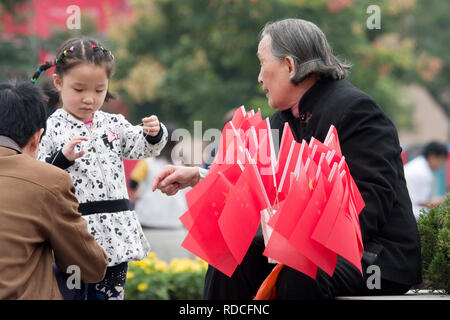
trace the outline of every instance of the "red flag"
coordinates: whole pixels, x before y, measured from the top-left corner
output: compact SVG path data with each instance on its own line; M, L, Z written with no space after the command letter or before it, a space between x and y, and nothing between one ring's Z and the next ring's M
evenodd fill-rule
M277 192L276 186L275 171L275 154L270 127L269 119L267 117L266 120L262 121L259 126L255 128L258 138L258 150L256 160L256 164L265 188L267 194L269 198L270 203L274 203L276 198Z
M258 150L258 137L256 131L254 127L252 127L246 132L245 141L245 146L249 152L251 159L255 160L256 162Z
M222 132L222 137L220 143L219 150L211 166L209 175L215 173L223 166L228 167L239 166L243 171L243 165L246 161L245 151L246 147L234 128L232 123L228 122L224 128Z
M351 196L354 202L355 207L359 215L360 211L361 212L365 205L365 203L354 180L350 173L350 170L346 162L344 165L345 166L345 170L348 174L346 175L349 183L350 188Z
M241 128L244 132L245 134L251 127L255 127L258 126L261 121L262 121L261 116L260 110L255 114L253 110L249 111L251 112L247 112L245 118L238 127L235 128Z
M280 234L274 229L266 247L262 255L264 255L301 272L313 278L317 277L316 276L317 270L317 266L312 262L304 256L297 251L290 243L287 239Z
M337 260L337 254L328 249L321 244L310 238L317 224L323 213L339 206L341 199L337 194L331 194L327 203L327 196L323 180L323 176L321 176L315 188L308 204L296 225L289 240L292 245L301 253L329 275L332 276Z
M285 126L279 152L277 164L275 171L276 171L276 182L278 189L278 199L283 200L289 192L291 172L294 172L298 161L297 161L299 157L303 157L301 153L304 151L304 145L299 144L295 141L288 123L285 123Z
M222 131L219 143L219 147L217 151L216 155L211 166L212 171L214 171L215 170L217 165L220 165L225 163L226 151L228 147L228 146L232 141L234 139L235 133L232 129L231 123L227 122L224 127Z
M203 255L206 262L230 277L233 273L238 264L229 250L221 233L218 225L216 217L209 216L206 214L200 214L198 220L195 221L189 232L189 237L193 237L191 238L186 238L182 245L187 250L200 257Z
M351 263L363 274L361 264L362 253L359 248L357 237L352 219L349 215L349 188L347 187L345 191L341 207L337 215L335 223L325 245L329 249L335 252Z
M215 215L219 216L223 209L228 192L226 191L211 193L211 189L219 191L231 189L238 179L241 174L242 170L237 164L231 165L224 165L218 166L216 172L211 172L192 189L186 194L187 203L189 208L191 207L199 200L205 202L210 201L210 207L205 209L212 211ZM190 230L194 221L191 211L188 209L183 215L179 218L187 230ZM208 200L204 198L208 196Z
M240 263L244 257L258 228L261 217L261 211L269 205L265 200L263 187L258 177L258 173L255 166L251 164L246 164L244 170L229 195L227 202L219 219L219 226L227 245L232 253L235 260Z
M233 115L231 122L232 122L235 128L239 128L244 120L245 120L246 113L245 108L244 106L239 106L241 107L237 108Z
M295 168L294 174L297 178L299 176L300 172L300 167L305 165L309 155L310 151L309 152L309 147L305 140L302 140L300 148L300 153L297 159L297 162Z
M313 159L315 163L318 164L322 153L326 155L329 150L330 152L330 148L319 141L313 137L312 137L309 144L309 148L310 150L314 150L315 148L315 151L313 155L311 155L312 161Z
M295 142L295 140L289 125L290 124L286 122L284 126L282 138L280 143L280 147L278 157L276 168L280 169L280 166L283 166L286 162L292 142ZM277 174L280 171L280 170L277 170Z
M299 219L304 209L307 205L311 196L312 184L312 180L308 180L306 174L303 174L303 168L300 175L293 185L292 188L284 201L284 204L276 214L278 217L274 229L285 238L289 239L295 226L295 222Z
M338 157L342 157L342 152L340 146L339 140L336 128L335 129L334 125L331 125L327 135L324 141L324 144L328 146L330 149L335 150L336 150L336 154Z
M314 230L311 236L312 239L325 246L332 229L334 227L336 219L343 201L344 201L344 187L342 179L338 171L334 175L331 180L333 187L329 199L328 203L319 220L316 225Z
M196 255L201 257L210 264L229 276L234 272L237 264L225 242L218 226L218 220L229 195L232 185L220 171L218 174L208 175L186 195L189 209L182 217L181 219L185 224L189 231L189 233L182 245L182 246ZM214 189L214 193L209 191Z

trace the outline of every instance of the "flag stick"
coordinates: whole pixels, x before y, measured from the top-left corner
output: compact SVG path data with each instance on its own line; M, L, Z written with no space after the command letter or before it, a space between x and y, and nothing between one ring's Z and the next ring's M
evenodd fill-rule
M332 131L333 133L334 125L330 125L330 127L325 139L324 142L325 145L328 145L329 141L331 137Z
M299 157L298 157L295 169L295 173L298 178L301 162L302 164L303 153L306 145L306 141L304 140L302 140L301 148L300 150Z
M296 141L292 141L291 145L286 162L286 164L283 171L282 177L280 181L280 183L278 187L278 192L281 192L287 172L291 159L295 145Z
M345 156L342 156L341 160L338 167L339 169L339 171L342 167L345 161Z
M331 150L333 151L328 151L327 156L327 160L328 164L330 164L336 152L335 150Z
M335 173L337 172L337 165L338 167L337 163L334 163L329 175L328 180L331 183Z
M323 152L320 157L319 164L318 162L318 167L315 178L315 181L318 181L320 175L321 169L321 164L324 158L325 158L325 154Z

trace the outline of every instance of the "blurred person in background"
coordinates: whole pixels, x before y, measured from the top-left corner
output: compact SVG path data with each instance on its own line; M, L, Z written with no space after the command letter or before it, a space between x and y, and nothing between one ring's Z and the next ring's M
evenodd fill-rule
M177 159L172 159L172 152L178 142L171 139L173 129L167 126L169 137L168 142L161 152L160 157L154 158L149 158L140 160L132 171L130 177L130 187L133 200L135 203L135 210L138 216L139 221L143 227L158 228L181 228L182 224L179 218L187 209L185 197L181 192L174 196L170 197L164 194L159 190L152 192L151 187L156 174L160 172L166 165L173 164L179 164Z
M439 170L444 164L447 158L447 149L444 144L437 142L431 142L425 146L422 154L405 164L404 168L408 191L412 202L413 210L416 220L420 219L420 213L422 209L438 206L444 201L444 197L433 197L433 187L435 180L433 172Z

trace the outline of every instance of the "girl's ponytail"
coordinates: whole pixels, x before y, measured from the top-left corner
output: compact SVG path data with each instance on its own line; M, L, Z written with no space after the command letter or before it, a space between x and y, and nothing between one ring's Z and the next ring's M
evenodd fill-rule
M55 60L51 61L47 61L43 64L38 67L33 75L31 79L31 80L34 84L39 77L41 73L45 71L54 66L55 66Z

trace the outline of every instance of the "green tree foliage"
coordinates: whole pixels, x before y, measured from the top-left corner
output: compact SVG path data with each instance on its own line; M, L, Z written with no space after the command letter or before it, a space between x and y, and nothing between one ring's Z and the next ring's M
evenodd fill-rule
M31 0L0 0L0 12L2 12L6 11L12 13L14 13L15 6L19 4L25 3Z
M193 120L202 120L205 127L222 127L222 117L229 109L238 107L243 104L249 107L262 109L263 115L273 114L257 81L259 66L256 54L260 31L267 22L289 17L301 18L315 22L326 34L336 54L353 65L349 80L375 98L379 104L394 120L398 126L406 125L408 119L400 117L406 108L397 101L398 78L405 72L414 67L411 44L395 36L395 26L387 27L382 26L381 30L370 30L365 26L369 15L366 11L372 1L345 1L323 0L310 1L286 0L271 1L267 0L187 0L183 1L157 0L150 1L134 0L137 16L133 22L116 27L111 35L117 43L118 51L117 57L116 88L131 108L132 116L137 119L149 113L156 113L164 120L192 129ZM390 2L380 4L382 12Z
M444 107L444 111L450 116L450 44L449 40L450 30L450 1L431 0L425 1L417 1L417 3L411 17L405 27L405 33L414 38L417 44L416 53L419 58L417 61L421 82L439 103Z

